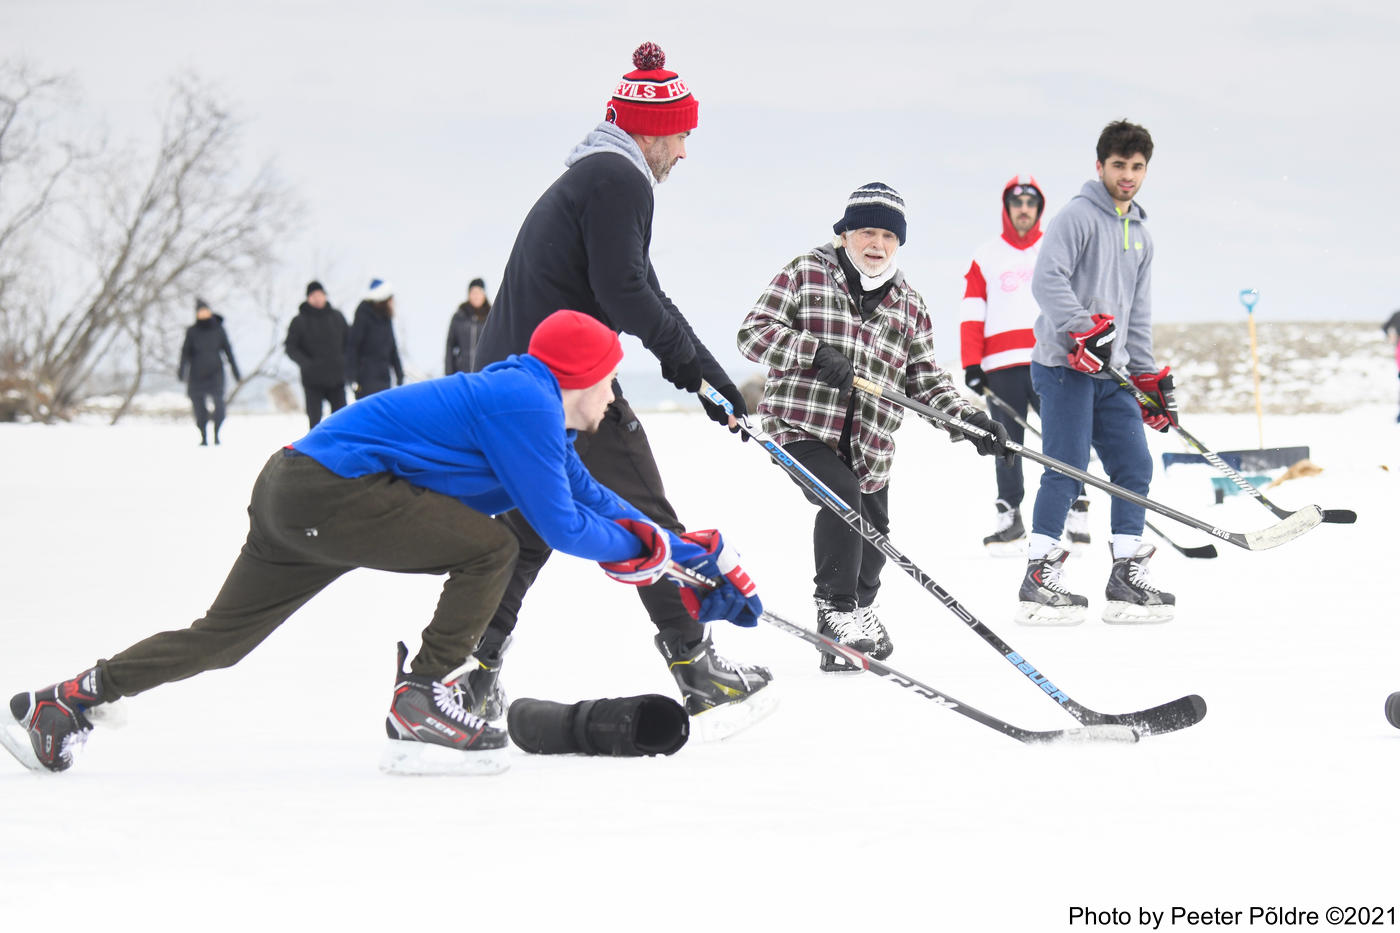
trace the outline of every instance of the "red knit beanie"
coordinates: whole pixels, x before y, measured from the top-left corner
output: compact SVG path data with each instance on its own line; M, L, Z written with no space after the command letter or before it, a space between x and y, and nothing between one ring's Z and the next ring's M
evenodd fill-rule
M528 353L543 362L556 377L562 389L583 389L594 385L612 374L623 356L622 348L617 334L595 318L573 310L558 310L547 317L537 326L530 339Z
M692 130L698 125L698 103L684 82L673 72L664 70L665 54L656 44L647 41L637 48L632 56L636 70L625 74L615 89L606 111L606 120L631 134L647 136L667 136Z

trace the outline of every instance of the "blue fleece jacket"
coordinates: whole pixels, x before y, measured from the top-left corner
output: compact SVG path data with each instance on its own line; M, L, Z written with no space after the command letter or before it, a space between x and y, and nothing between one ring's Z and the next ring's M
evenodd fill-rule
M577 431L565 429L561 390L555 377L542 362L529 355L513 355L474 374L460 373L375 394L332 414L291 446L346 479L386 471L419 486L453 497L482 514L494 515L516 508L551 548L595 561L625 560L641 553L639 539L614 522L618 517L646 520L639 511L596 482L582 464L573 446Z

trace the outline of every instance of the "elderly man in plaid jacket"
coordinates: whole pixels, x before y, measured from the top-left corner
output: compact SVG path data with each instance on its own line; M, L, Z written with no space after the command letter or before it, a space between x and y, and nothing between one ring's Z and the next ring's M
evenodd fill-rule
M882 533L889 533L888 486L894 451L892 434L902 421L903 409L872 395L851 391L854 374L894 389L985 429L990 435L972 440L980 454L1005 454L1005 429L957 393L950 376L935 361L931 323L924 300L907 282L894 261L907 229L903 198L886 184L870 183L850 194L843 216L832 228L838 237L795 258L776 275L742 324L737 345L747 358L769 367L759 411L765 432ZM885 556L834 513L819 508L814 527L815 591L820 632L880 660L889 657L894 647L874 608ZM857 670L847 663L823 654L820 666L827 671Z

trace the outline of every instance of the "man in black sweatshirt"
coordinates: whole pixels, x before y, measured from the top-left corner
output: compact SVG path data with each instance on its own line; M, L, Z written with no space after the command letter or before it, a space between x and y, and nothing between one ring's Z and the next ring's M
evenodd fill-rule
M348 326L342 313L329 304L324 288L318 280L307 285L307 299L300 306L298 314L290 324L285 344L286 353L300 367L306 407L310 427L314 427L321 421L324 403L329 402L333 413L346 405L346 367L345 356Z
M655 188L685 154L685 139L698 123L698 104L678 74L664 70L665 56L653 43L645 43L632 55L636 70L623 76L607 106L605 119L567 156L565 173L538 199L521 226L478 346L478 369L527 349L529 336L544 317L561 308L577 310L636 337L660 361L663 376L684 392L696 392L705 379L729 400L738 414L748 414L741 393L661 288L649 257ZM687 613L675 586L650 586L638 591L657 630L656 643L679 683L691 716L723 706L730 709L701 723L724 719L728 729L756 721L770 697L760 689L772 678L767 668L734 664L716 655L705 630ZM678 533L684 528L668 500L647 438L619 385L613 385L616 398L598 431L575 444L591 475L663 527ZM501 517L519 536L521 547L514 575L475 656L476 668L468 674L476 696L489 698L482 712L498 716L504 703L497 679L505 646L526 593L550 552L528 524L514 511ZM738 669L746 687L716 691L707 670ZM736 430L735 422L721 409L704 400L709 417Z

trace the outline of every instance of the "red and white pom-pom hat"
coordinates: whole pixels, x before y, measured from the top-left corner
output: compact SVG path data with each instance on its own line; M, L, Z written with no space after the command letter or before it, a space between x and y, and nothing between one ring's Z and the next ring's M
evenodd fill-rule
M636 69L622 77L608 103L605 118L626 132L646 136L667 136L692 130L698 125L698 102L685 83L676 73L664 70L665 54L655 43L645 42L633 52L633 62Z

